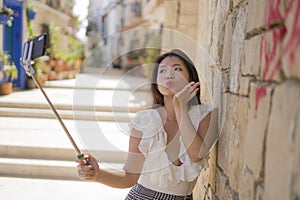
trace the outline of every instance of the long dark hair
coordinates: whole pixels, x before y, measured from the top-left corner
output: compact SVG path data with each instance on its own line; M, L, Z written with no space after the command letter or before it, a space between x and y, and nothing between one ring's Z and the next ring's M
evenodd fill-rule
M153 107L157 106L158 105L164 106L164 98L163 96L158 89L157 82L157 78L159 65L164 58L175 56L181 60L185 65L188 71L189 75L189 82L199 82L199 79L197 71L193 63L189 57L183 52L181 50L175 49L161 55L156 59L152 75L151 88L152 95L153 101ZM197 94L188 102L188 106L194 105L201 104L200 97L200 90L198 90Z

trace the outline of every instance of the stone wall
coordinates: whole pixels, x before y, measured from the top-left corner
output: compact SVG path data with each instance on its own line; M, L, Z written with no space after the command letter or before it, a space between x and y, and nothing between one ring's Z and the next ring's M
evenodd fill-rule
M220 115L219 128L221 135L219 142L211 154L210 167L204 171L198 179L194 194L195 200L210 199L256 199L280 200L287 199L300 199L300 45L300 0L214 0L208 1L200 0L198 9L197 40L208 53L212 62L204 63L199 52L198 63L203 63L208 70L200 70L208 86L207 88L211 94L211 101L219 106Z

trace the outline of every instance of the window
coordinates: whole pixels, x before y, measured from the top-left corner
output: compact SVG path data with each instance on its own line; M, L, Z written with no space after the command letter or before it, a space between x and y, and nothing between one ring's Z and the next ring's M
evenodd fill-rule
M106 36L107 38L108 32L108 24L107 15L103 15L105 16L102 16L102 26L101 35L104 41L105 45L106 45L107 40Z
M141 17L142 12L141 11L141 2L135 1L137 2L135 2L131 4L131 12L133 13L134 17Z

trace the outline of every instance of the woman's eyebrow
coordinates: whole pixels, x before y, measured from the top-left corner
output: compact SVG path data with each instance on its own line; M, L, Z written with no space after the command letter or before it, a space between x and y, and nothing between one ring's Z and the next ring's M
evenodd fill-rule
M183 66L179 63L176 63L172 65L173 67L178 66Z
M178 63L176 63L171 66L171 67L182 66L182 64ZM162 67L166 67L168 66L164 64L160 64L159 66L160 68Z

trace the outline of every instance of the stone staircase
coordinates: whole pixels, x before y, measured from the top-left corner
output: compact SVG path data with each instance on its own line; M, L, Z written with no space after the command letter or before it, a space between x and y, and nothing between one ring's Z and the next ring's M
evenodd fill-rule
M100 163L101 167L120 169L126 158L126 153L128 146L128 127L127 123L134 117L135 112L150 105L151 98L147 87L145 87L146 80L142 78L132 77L127 77L121 80L126 84L120 84L124 87L117 87L120 83L120 74L109 74L101 78L102 84L94 88L83 87L74 89L74 80L57 81L47 82L45 87L45 91L55 106L76 143L84 153L90 153L96 156ZM63 179L78 180L75 161L76 157L76 153L62 128L47 104L41 92L37 89L15 92L7 96L0 96L0 176L34 178ZM75 90L82 90L84 95L88 90L92 90L94 97L94 104L92 105L83 101L76 105L75 104L74 96Z

